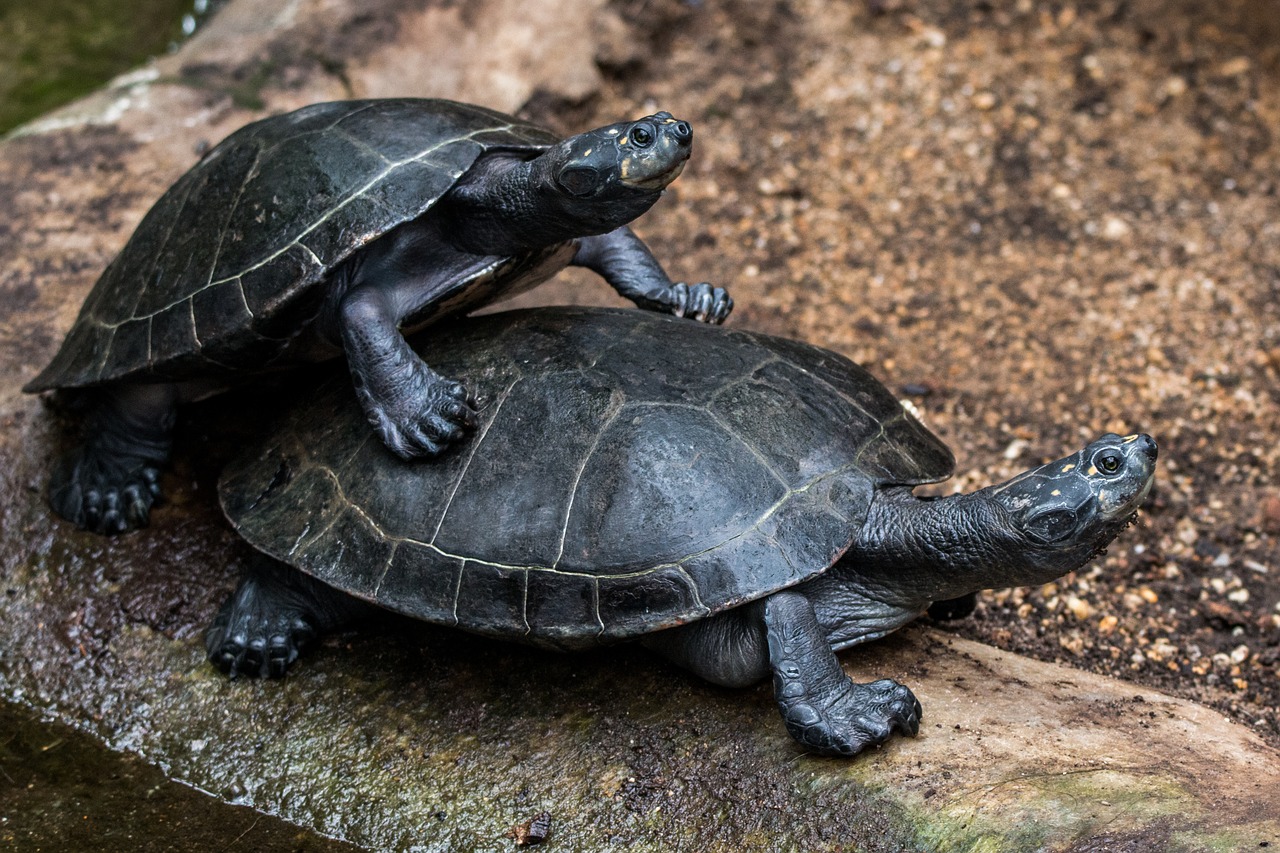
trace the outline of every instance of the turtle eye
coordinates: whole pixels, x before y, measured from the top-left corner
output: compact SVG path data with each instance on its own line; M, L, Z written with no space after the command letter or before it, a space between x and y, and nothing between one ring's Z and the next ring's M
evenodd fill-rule
M640 148L645 148L652 144L655 138L654 131L646 124L640 124L633 128L629 136L631 142L636 146Z
M1122 463L1121 457L1113 451L1107 451L1095 458L1095 464L1097 468L1105 474L1113 474L1120 470Z

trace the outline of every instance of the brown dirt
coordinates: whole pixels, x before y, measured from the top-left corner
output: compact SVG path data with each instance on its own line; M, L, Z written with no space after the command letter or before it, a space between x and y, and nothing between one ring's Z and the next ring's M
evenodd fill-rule
M802 337L854 357L911 400L958 454L958 476L942 490L972 489L1063 454L1104 431L1150 431L1161 444L1160 483L1137 528L1123 534L1104 559L1041 589L988 592L973 617L947 629L1022 653L1151 686L1210 705L1280 745L1280 411L1274 389L1280 365L1280 167L1272 128L1280 126L1280 27L1267 0L1032 2L883 0L872 5L818 2L708 2L699 6L636 0L618 6L635 20L665 16L666 34L645 64L611 69L603 95L578 106L536 97L526 111L566 131L660 106L696 124L696 159L666 200L638 228L674 273L728 285L737 298L736 325ZM598 285L583 277L580 294L600 300Z

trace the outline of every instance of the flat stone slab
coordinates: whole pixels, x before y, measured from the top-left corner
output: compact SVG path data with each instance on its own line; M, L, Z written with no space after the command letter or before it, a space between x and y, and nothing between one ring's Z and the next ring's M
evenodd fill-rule
M978 851L1241 850L1280 845L1280 755L1241 727L1195 704L1054 665L1026 660L919 626L842 657L854 678L896 677L913 688L925 708L922 732L849 762L802 755L780 725L768 685L736 692L709 686L632 647L564 657L487 642L394 619L368 632L331 638L282 683L229 682L204 662L201 633L250 553L222 522L212 494L218 469L270 399L239 393L186 410L166 504L148 529L110 542L51 519L41 496L48 466L66 444L53 411L17 390L52 353L91 284L149 204L195 158L193 136L213 138L258 115L215 91L167 82L167 73L208 61L236 80L236 65L302 35L356 19L356 4L335 1L256 18L248 0L236 0L159 75L141 75L0 145L0 564L0 694L149 760L174 779L370 849L511 850L517 826L547 812L552 851L596 851L615 844L667 850L741 849ZM275 109L342 94L335 79L302 73L269 101ZM416 25L388 29L388 55L402 60ZM387 94L369 71L360 94Z

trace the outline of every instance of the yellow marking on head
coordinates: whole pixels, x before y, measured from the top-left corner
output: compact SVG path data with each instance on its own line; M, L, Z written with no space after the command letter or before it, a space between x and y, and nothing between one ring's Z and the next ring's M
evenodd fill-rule
M1051 492L1051 496L1060 496L1061 494L1060 490L1056 489Z
M618 144L624 146L628 145L630 140L628 136L623 136L618 140Z
M588 148L583 152L581 156L585 157L589 157L593 152L594 148Z
M1088 476L1095 476L1098 472L1096 466L1091 465L1087 471Z
M1061 469L1061 473L1067 473L1071 471L1076 467L1076 463L1068 463Z
M1140 437L1140 434L1133 434L1123 438L1123 443L1130 443L1136 440Z

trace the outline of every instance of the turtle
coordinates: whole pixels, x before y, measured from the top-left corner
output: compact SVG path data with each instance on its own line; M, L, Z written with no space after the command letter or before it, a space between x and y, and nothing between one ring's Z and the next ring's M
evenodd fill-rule
M886 741L894 731L916 734L923 711L910 689L890 679L855 684L842 670L836 651L882 637L933 608L935 615L962 616L978 590L1046 582L1085 565L1133 520L1153 482L1158 446L1150 436L1105 434L1074 453L973 493L917 497L915 487L948 479L956 465L950 449L870 373L837 353L807 343L739 329L703 326L688 331L670 317L623 310L562 307L503 312L472 319L426 341L425 357L466 378L479 396L479 431L466 450L430 466L410 466L367 437L358 408L333 389L314 395L223 471L218 490L224 514L257 555L205 634L208 659L231 676L283 676L314 638L385 610L478 634L566 651L633 639L715 684L741 688L772 676L776 701L789 734L812 753L847 756Z
M96 532L115 533L146 524L170 448L176 402L207 395L266 369L345 356L364 413L387 447L404 459L434 457L461 438L477 418L464 385L435 372L408 348L401 334L533 287L569 264L590 268L639 306L719 325L733 308L724 288L673 282L627 224L650 208L682 170L691 152L693 128L665 111L558 140L549 130L480 106L434 99L371 99L319 103L247 124L211 149L158 200L99 279L52 362L23 389L31 393L63 388L87 414L87 440L54 470L50 500L58 514Z

